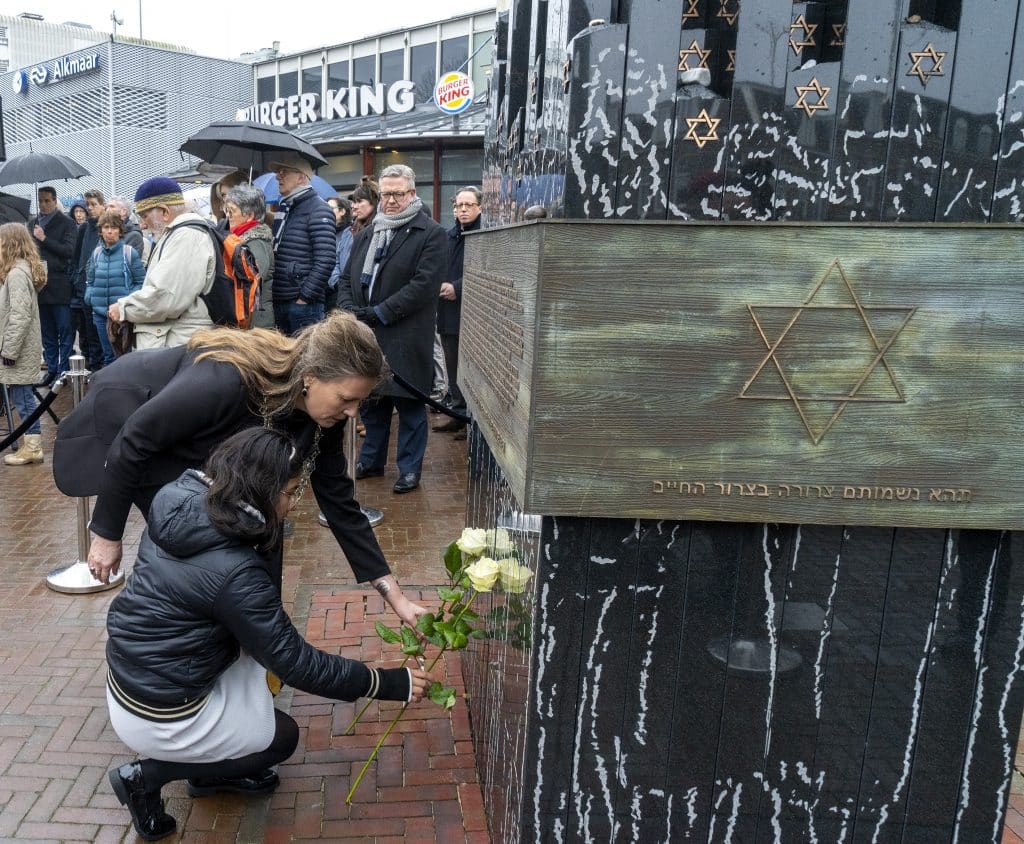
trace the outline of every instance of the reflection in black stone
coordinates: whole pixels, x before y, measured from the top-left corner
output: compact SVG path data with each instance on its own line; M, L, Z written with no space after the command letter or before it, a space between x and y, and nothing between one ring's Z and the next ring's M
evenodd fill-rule
M1024 219L1024 38L1017 38L1014 43L1007 90L1002 106L999 110L1001 130L994 198L991 216L992 221L1016 222ZM1024 32L1024 4L1018 10L1015 32Z

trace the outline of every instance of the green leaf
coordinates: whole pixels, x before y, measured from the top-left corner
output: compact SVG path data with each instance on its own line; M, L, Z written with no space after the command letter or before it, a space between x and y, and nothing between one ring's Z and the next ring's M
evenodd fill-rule
M450 647L454 648L455 639L458 634L450 627L447 626L441 631L445 640Z
M485 639L489 637L486 631L479 629L474 629L468 634L470 638L477 639Z
M431 701L442 707L446 710L450 710L454 707L456 700L456 695L454 687L445 687L439 682L433 682L427 691L427 694Z
M377 633L384 642L391 644L396 644L402 641L402 638L396 633L381 622L375 622L375 628Z
M463 619L459 619L455 624L455 630L460 633L467 634L471 631L472 627Z
M417 620L416 629L429 638L433 633L435 621L435 615L429 612L420 616Z
M507 607L503 606L496 606L486 615L486 620L499 624L506 622L509 618L509 611Z
M408 645L402 647L401 652L409 656L423 656L423 646L417 643L416 645Z
M461 614L461 618L470 620L479 619L479 614L472 610L467 608Z
M452 601L456 602L461 601L464 595L464 591L460 589L452 589L448 587L442 586L437 589L438 597L443 601Z
M465 609L465 604L460 602L453 604L450 608L450 615L454 618L459 616L461 612Z
M456 543L452 542L445 550L443 557L445 567L451 577L455 578L462 568L463 564L462 555Z
M415 646L419 648L420 644L419 639L414 631L408 627L404 626L401 629L401 639L403 646L403 652L407 652L406 648Z
M454 650L460 650L465 649L468 643L468 639L466 634L462 632L456 632L451 643L451 648Z
M509 596L508 601L511 610L516 613L521 613L525 610L522 600L515 594Z

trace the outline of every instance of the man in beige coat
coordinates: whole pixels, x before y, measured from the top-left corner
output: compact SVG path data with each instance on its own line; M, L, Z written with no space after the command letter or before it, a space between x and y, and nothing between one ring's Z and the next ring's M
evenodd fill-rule
M191 221L203 221L202 217L187 210L180 186L173 179L158 177L145 181L135 195L135 209L147 227L157 238L147 269L146 279L142 288L110 305L109 316L117 322L128 320L133 325L137 349L159 348L184 345L195 331L213 326L207 308L200 296L210 291L214 279L216 262L212 239L205 230L185 224Z

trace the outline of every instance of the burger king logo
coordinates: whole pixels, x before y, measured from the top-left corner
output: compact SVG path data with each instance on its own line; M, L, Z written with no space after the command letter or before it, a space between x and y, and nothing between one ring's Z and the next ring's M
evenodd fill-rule
M474 91L473 82L469 76L460 72L448 72L439 79L434 90L434 102L438 109L447 114L456 115L466 110L473 103Z

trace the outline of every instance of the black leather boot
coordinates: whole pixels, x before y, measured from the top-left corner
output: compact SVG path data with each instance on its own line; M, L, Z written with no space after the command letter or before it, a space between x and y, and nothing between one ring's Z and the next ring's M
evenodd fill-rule
M129 809L137 835L147 841L157 841L176 831L176 820L164 811L159 789L152 791L146 790L140 762L134 762L109 771L108 778L119 801Z
M247 777L218 777L192 778L187 781L187 792L194 797L226 792L230 793L249 794L257 795L269 793L275 790L279 784L279 778L277 773L270 768Z

